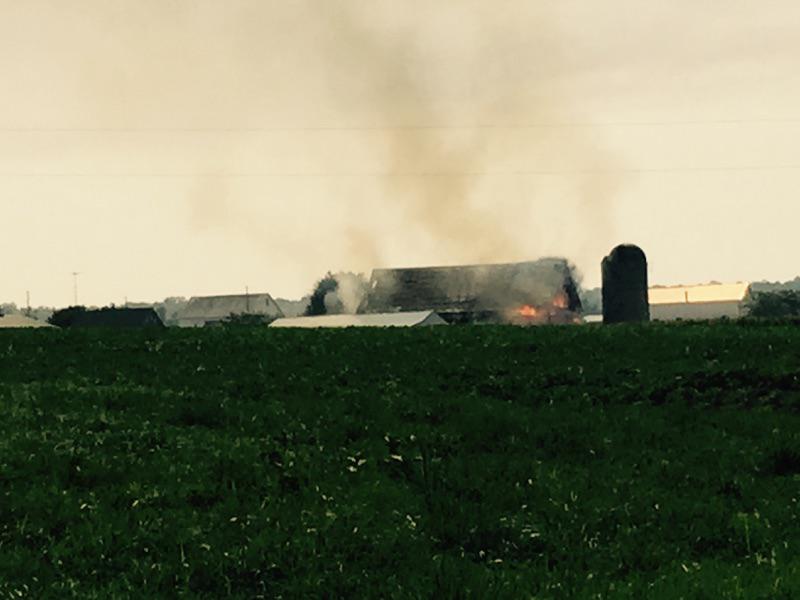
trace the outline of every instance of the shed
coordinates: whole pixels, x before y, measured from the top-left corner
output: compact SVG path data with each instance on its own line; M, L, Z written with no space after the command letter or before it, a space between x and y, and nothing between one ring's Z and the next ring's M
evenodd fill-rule
M373 271L367 296L359 312L366 313L385 313L415 311L434 311L449 322L483 322L508 321L508 315L525 307L532 309L557 307L560 311L574 315L580 312L581 305L571 267L566 259L558 258L546 258L540 260L516 263L416 268L380 269Z
M283 312L270 294L266 293L258 294L229 295L198 297L192 297L185 308L178 316L177 323L179 327L202 327L208 325L219 324L234 315L247 315L260 316L273 319L283 317Z
M724 318L739 318L745 314L746 304L751 295L751 284L743 282L735 283L715 283L685 286L658 286L650 287L648 293L652 320L668 321L675 320L700 320Z
M359 327L418 327L444 325L448 323L433 311L419 311L417 312L402 312L383 314L369 314L347 315L346 314L291 318L281 318L273 322L270 326L280 328L336 328Z

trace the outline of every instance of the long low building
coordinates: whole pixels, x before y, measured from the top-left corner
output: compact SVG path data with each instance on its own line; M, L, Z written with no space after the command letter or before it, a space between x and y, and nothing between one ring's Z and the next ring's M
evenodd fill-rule
M348 314L326 315L309 317L281 318L273 322L269 327L284 328L337 328L360 327L417 327L447 325L446 321L433 311L420 311L416 312L402 312L383 314L360 314L354 315Z
M738 282L731 284L716 283L686 286L655 286L648 289L651 320L658 321L687 320L701 320L725 318L739 318L745 314L747 303L751 296L751 287L749 283Z

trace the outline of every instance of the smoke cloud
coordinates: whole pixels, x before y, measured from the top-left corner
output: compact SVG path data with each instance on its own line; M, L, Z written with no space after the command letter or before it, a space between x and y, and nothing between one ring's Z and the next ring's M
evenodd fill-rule
M326 295L325 302L329 314L339 313L346 314L356 314L367 294L368 288L368 283L365 277L361 274L349 273L338 273L333 276L337 285L335 291L331 291Z
M247 239L267 257L279 255L312 278L323 269L364 270L394 264L482 263L526 260L557 251L582 264L603 255L612 241L610 207L619 182L611 173L617 162L584 128L548 128L548 124L581 121L560 89L561 73L570 67L562 52L557 21L545 5L534 8L517 0L447 2L342 0L333 3L307 0L294 3L233 2L224 12L222 36L196 55L199 61L177 85L169 83L170 69L156 68L147 74L164 92L168 110L178 113L178 104L195 93L186 122L218 124L223 114L222 126L265 127L263 145L244 135L204 139L202 155L188 170L218 172L220 176L199 176L188 189L189 221L199 229ZM314 181L313 190L303 192L329 204L349 202L333 192L340 179L350 177L370 210L343 218L318 211L305 215L304 241L287 246L286 226L252 208L260 204L285 202L285 180L261 178L262 194L248 193L244 200L232 191L228 173L292 175L292 181ZM219 10L206 3L197 13L170 11L169 27L204 28ZM175 41L162 44L166 31L150 33L155 55L169 55L179 42L196 44L182 32ZM203 69L220 76L219 89L207 89ZM143 24L149 12L135 12ZM121 88L103 79L103 88Z
M533 189L523 189L521 194L494 198L489 206L475 205L476 190L495 173L519 171L518 182L525 182L525 172L553 169L551 159L542 164L523 160L543 146L549 155L561 157L560 170L574 170L570 183L579 202L561 223L571 234L573 256L602 251L611 232L609 209L618 181L610 172L615 165L613 158L577 128L555 138L546 128L518 143L503 147L493 143L493 134L514 129L515 124L539 124L570 120L567 102L551 89L548 95L537 89L537 74L543 85L559 67L559 49L553 23L546 12L527 13L529 18L514 26L514 2L470 3L467 22L459 22L458 9L451 15L453 27L464 26L470 33L461 49L468 55L454 60L447 74L449 85L437 90L436 81L442 73L427 60L425 43L414 43L414 37L390 37L370 29L367 12L355 10L364 4L328 3L326 15L337 31L332 54L359 64L364 92L369 103L376 108L382 123L401 123L385 131L385 176L381 201L399 206L408 224L429 234L442 261L483 262L529 259L542 250L534 238L548 223L534 221L520 231L513 215L528 215L532 205L546 205L552 201ZM472 108L454 116L467 119L468 127L460 128L440 96L454 91L465 94L458 99ZM532 37L539 49L530 81L519 81L518 57L530 55ZM351 240L368 255L380 257L380 242L361 229ZM403 127L404 118L413 125Z

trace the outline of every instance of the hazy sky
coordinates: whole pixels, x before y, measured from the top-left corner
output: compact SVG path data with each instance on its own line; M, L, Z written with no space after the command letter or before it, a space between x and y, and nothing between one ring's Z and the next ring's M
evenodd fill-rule
M0 0L0 301L23 303L29 289L33 304L64 305L72 302L72 271L79 271L81 302L99 304L197 294L268 291L277 296L300 297L327 270L513 260L560 254L575 261L590 286L599 284L599 260L616 242L638 242L649 255L651 283L790 278L800 274L800 206L800 5L794 0L604 0L50 0Z

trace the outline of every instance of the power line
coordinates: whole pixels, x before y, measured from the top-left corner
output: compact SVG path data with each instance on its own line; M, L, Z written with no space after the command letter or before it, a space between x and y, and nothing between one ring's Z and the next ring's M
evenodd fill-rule
M427 124L393 125L297 126L231 127L40 127L0 127L0 132L7 133L115 133L138 134L179 133L235 133L312 132L380 132L403 131L512 130L574 128L602 128L623 127L733 125L766 124L800 124L800 117L772 118L757 118L705 119L670 120L561 122L516 123L504 124L500 123L439 125Z
M762 172L800 170L800 164L780 164L778 165L734 165L704 166L623 168L615 169L579 169L569 170L551 169L496 171L390 172L230 172L162 172L95 173L83 172L22 172L0 173L0 178L96 178L100 179L143 178L163 179L200 178L214 179L279 178L299 179L328 178L455 178L488 177L593 175L618 174L699 173L710 172Z

